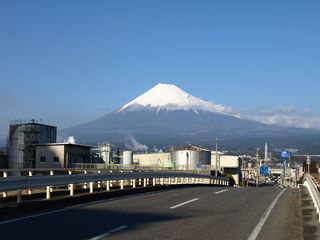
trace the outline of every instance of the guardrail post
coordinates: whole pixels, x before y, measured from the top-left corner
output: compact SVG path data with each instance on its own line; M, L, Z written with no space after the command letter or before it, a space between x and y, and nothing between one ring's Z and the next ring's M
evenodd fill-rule
M109 191L110 191L110 181L108 181L110 180L106 181L106 190Z
M124 180L120 180L120 189L123 190L124 188Z
M156 184L156 178L153 178L153 186L157 185Z
M147 183L147 179L146 178L142 179L144 180L144 187L146 187Z
M132 187L135 188L136 188L136 179L132 179Z
M8 177L8 172L4 171L3 172L3 176L4 178ZM7 192L2 192L3 199L4 198L8 197L7 196Z
M49 172L50 176L54 175L54 171L52 170L50 170L50 174ZM51 186L50 188L50 192L53 192L53 188Z
M83 186L84 189L87 189L87 183L84 183ZM84 174L87 174L87 170L84 170Z
M111 188L113 186L113 182L115 182L111 180L109 184ZM114 171L110 170L110 174L111 173Z
M46 199L50 199L50 195L51 191L50 192L51 188L52 187L48 186L46 188Z
M22 202L22 198L21 189L18 189L17 192L17 203L20 204Z
M33 172L32 171L28 171L28 176L31 177L33 176ZM27 189L27 194L30 195L32 194L32 190L31 189Z
M72 191L71 190L71 184L68 184L68 190ZM72 173L72 171L70 170L68 170L68 174L71 175ZM71 193L70 191L70 194L72 197Z
M98 181L97 186L100 190L101 187L101 183L102 182ZM98 170L98 174L102 173L100 172L102 171Z
M89 185L90 189L90 193L93 193L93 182L90 182Z
M74 184L69 184L70 196L74 196Z

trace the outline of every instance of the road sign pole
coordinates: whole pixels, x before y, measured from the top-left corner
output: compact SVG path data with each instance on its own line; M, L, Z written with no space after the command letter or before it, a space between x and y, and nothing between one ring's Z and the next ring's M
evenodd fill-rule
M216 154L215 158L216 156L215 163L216 167L215 168L215 175L217 178L218 174L218 140L216 137L216 143L215 156Z
M310 168L311 160L311 156L309 155L307 155L307 164L308 170L308 174L310 174Z
M259 185L259 169L260 171L259 166L259 149L257 149L256 154L256 187L260 186Z

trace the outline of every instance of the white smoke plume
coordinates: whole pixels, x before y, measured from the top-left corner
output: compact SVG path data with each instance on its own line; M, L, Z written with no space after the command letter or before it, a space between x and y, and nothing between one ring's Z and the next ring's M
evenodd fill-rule
M125 147L131 150L136 151L147 151L148 149L149 148L145 145L140 143L131 135L127 135L125 138Z
M76 140L75 140L74 136L69 136L67 140L67 143L70 144L76 144Z

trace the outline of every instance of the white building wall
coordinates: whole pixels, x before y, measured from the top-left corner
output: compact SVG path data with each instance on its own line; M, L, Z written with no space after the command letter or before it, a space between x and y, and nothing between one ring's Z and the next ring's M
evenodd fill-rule
M240 173L241 173L240 165L240 161L238 156L234 156L219 154L218 152L218 156L220 159L220 166L223 170L224 168L233 169L235 170L231 172L238 172L238 174L231 174L235 180L238 186L241 181L241 177ZM211 155L211 165L215 167L216 167L216 156L215 152L212 152Z
M133 163L138 164L142 166L159 165L160 165L171 160L170 153L152 153L148 154L134 154L133 157Z
M232 168L238 168L239 166L239 158L238 156L222 155L218 155L219 158L220 156L220 165L221 167ZM216 155L217 154L213 153L211 155L211 165L216 166Z

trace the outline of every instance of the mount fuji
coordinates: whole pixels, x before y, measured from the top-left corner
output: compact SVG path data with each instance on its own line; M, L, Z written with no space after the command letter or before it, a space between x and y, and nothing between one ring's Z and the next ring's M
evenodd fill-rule
M315 136L319 136L320 130L292 128L269 125L243 117L231 108L217 104L212 103L193 96L174 85L160 83L141 95L117 110L106 115L96 120L60 131L60 138L65 138L70 135L75 136L78 142L90 144L111 140L114 143L123 147L125 140L128 136L134 136L141 142L150 146L164 146L182 144L199 144L203 145L212 144L213 140L217 137L230 145L241 147L244 143L255 146L258 141L276 141L281 142L285 141L293 146L302 136L314 138Z

